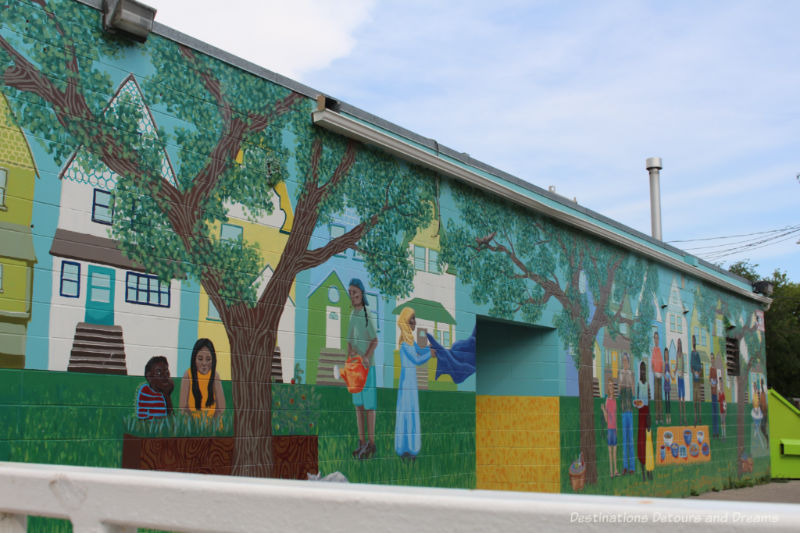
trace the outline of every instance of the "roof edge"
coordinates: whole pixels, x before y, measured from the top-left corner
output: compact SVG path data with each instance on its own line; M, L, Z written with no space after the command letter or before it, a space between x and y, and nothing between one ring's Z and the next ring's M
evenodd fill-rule
M423 136L349 104L337 100L339 110L373 126L417 144L469 167L479 170L563 206L567 209L579 212L630 236L643 240L656 247L684 257L692 257L698 264L721 275L748 285L750 281L719 266L691 255L678 248L657 240L648 235L571 201L567 198L553 193L473 158L466 153L457 151L439 144L436 140ZM313 99L324 93L244 59L155 21L152 33L186 46L257 76ZM756 294L714 275L704 272L696 267L689 269L685 263L660 253L657 259L681 270L766 305L773 300ZM102 10L102 0L74 0L97 10ZM616 236L630 241L631 238L611 232ZM474 185L486 191L479 183ZM666 257L671 261L664 261L661 256Z

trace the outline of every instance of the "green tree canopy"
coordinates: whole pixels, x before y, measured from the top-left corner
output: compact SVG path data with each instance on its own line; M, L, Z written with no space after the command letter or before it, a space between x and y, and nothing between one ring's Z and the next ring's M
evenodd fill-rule
M765 313L766 345L766 358L767 374L769 385L785 397L800 397L800 284L789 280L787 273L777 269L769 276L759 274L758 265L746 260L735 262L729 267L730 271L745 277L753 282L761 280L770 281L773 285L772 303Z

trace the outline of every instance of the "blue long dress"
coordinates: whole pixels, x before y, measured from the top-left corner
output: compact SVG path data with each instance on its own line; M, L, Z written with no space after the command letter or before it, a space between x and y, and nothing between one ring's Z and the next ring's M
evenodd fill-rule
M400 347L401 371L399 383L396 412L395 441L395 448L397 455L401 456L405 454L416 456L421 448L420 418L416 367L428 361L431 357L430 347L422 348L415 343L413 347L406 343L402 343Z

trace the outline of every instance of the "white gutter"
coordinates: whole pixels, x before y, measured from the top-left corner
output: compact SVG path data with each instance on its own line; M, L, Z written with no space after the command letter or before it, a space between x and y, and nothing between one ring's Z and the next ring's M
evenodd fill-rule
M420 165L548 216L566 224L630 250L680 271L718 286L726 290L756 301L768 306L772 300L717 277L657 250L653 249L626 236L596 225L577 216L554 208L532 197L520 193L468 169L361 122L343 115L325 107L325 96L319 95L317 111L312 112L312 119L314 124L352 139L375 146L395 156L415 164Z

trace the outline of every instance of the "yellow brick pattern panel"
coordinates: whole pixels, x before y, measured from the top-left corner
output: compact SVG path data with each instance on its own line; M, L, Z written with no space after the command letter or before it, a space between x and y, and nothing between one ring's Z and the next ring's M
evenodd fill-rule
M482 396L476 396L476 454L477 488L482 489L546 492L560 492L560 438L559 397Z

